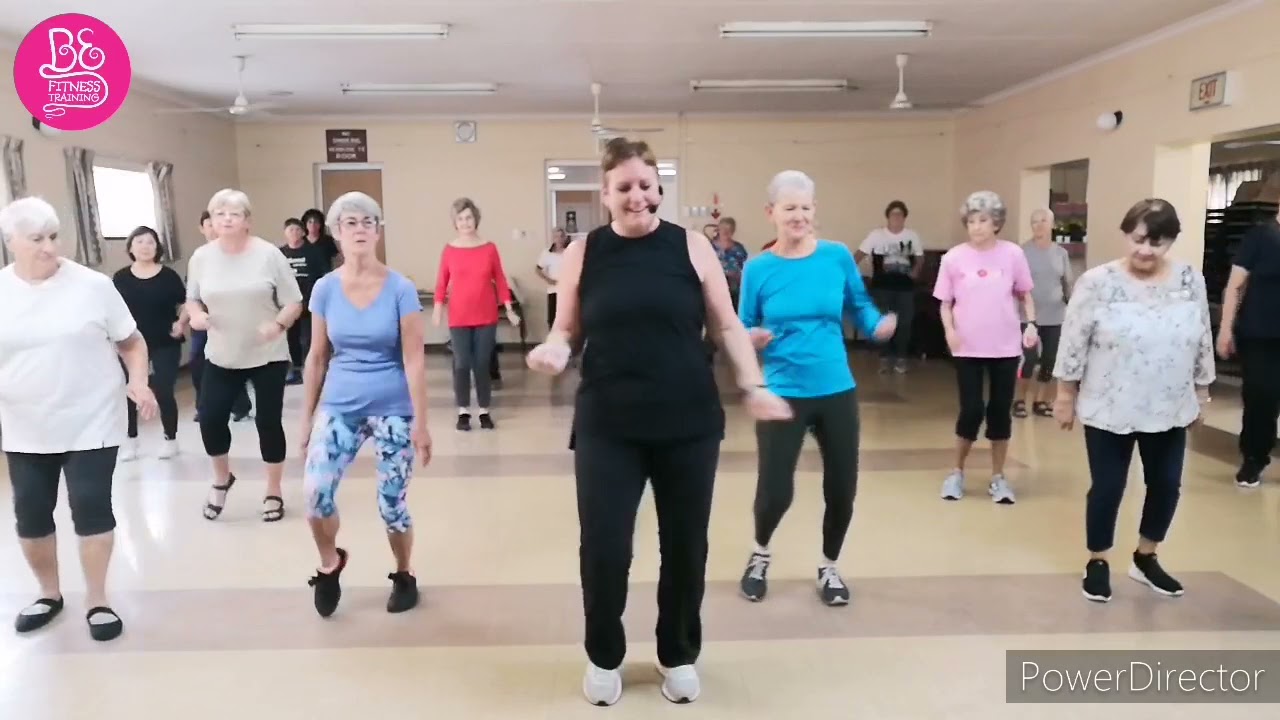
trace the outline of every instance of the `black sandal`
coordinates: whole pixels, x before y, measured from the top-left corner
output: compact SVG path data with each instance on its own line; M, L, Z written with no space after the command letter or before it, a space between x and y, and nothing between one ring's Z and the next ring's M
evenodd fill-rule
M104 642L114 640L122 634L124 627L121 619L111 607L99 606L89 610L86 616L86 620L89 624L90 634L95 641ZM109 615L113 619L107 622L96 623L92 620L99 615Z
M210 488L214 491L223 493L223 501L224 505L217 505L207 501L204 508L204 517L209 520L217 520L223 511L227 495L236 482L236 478L234 474L230 474L229 479L226 485L215 485Z
M270 503L275 503L276 507L265 508L262 513L262 518L264 522L277 522L284 518L285 512L283 499L278 496L266 496L264 499L264 506Z
M40 598L19 613L15 622L15 628L18 633L29 633L43 628L53 621L64 608L64 599ZM48 609L42 612L28 613L24 611L38 606Z
M1052 407L1050 403L1041 401L1037 401L1033 405L1032 411L1035 415L1043 417L1052 417Z
M1019 418L1026 418L1028 415L1025 401L1021 400L1018 400L1013 403L1012 412L1012 416Z

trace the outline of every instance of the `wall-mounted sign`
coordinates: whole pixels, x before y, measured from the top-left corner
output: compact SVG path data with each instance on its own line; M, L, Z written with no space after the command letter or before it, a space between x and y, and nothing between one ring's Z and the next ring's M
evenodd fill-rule
M363 163L368 162L368 154L367 131L363 129L328 129L325 131L326 141L327 163Z
M1224 71L1215 74L1198 78L1191 82L1189 101L1189 109L1193 111L1230 105L1232 100L1232 73Z

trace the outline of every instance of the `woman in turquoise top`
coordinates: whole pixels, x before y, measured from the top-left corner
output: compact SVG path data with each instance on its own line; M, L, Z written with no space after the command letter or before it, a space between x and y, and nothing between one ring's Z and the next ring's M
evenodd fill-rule
M751 601L761 601L767 592L767 572L771 559L770 540L793 499L795 469L807 430L812 427L823 461L823 485L826 509L823 524L823 554L817 573L817 590L824 603L833 606L848 604L850 593L835 566L852 517L857 478L859 426L854 377L849 366L844 334L844 318L847 311L861 332L883 341L894 336L896 316L882 315L869 296L850 250L843 243L819 239L814 235L815 185L806 174L796 171L778 173L769 186L768 213L776 228L777 240L768 250L745 263L739 313L762 356L767 388L790 403L794 412L790 420L757 422L758 480L754 505L756 546L741 581L741 591Z

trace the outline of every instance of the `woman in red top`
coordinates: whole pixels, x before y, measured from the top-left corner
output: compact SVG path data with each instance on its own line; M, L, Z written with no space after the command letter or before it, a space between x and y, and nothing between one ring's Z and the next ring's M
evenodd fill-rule
M454 393L459 410L457 430L470 430L471 379L474 374L481 428L494 429L494 424L489 413L491 394L489 360L495 346L499 304L504 306L509 322L517 326L520 320L513 309L511 293L496 245L480 238L477 232L480 219L480 210L469 198L460 198L453 203L452 210L457 237L446 246L442 254L434 296L433 321L438 327L443 320L445 303L449 306L449 322L453 360Z

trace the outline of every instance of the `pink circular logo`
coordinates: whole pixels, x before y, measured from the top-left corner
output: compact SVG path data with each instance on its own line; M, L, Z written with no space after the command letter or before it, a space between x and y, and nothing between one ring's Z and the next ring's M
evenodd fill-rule
M46 19L28 33L17 50L14 67L14 81L19 98L28 111L43 124L61 131L82 131L97 127L112 117L122 105L131 84L131 64L127 49L118 34L102 21L84 14L68 13Z

